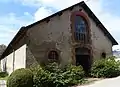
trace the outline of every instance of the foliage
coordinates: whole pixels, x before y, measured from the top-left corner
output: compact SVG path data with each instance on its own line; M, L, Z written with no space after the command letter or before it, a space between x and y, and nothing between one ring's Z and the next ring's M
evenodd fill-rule
M80 84L84 83L85 80L83 78L85 74L83 69L82 66L80 66L68 65L63 69L64 73L61 74L65 77L63 79L65 80L66 84L70 85L74 85L79 83Z
M35 71L34 70L34 75L33 79L34 85L33 87L46 87L51 85L51 82L50 73L45 71L41 66L39 66L34 69Z
M43 68L39 66L35 69L34 70L34 77L33 79L34 83L34 87L66 87L80 83L81 83L85 80L83 80L84 74L84 72L81 66L77 66L69 65L64 68L60 68L58 64L56 63L52 63L48 65Z
M96 77L107 77L107 78L119 76L120 74L120 62L115 60L115 57L110 57L108 58L99 60L99 61L94 62L94 64L92 66L91 72L91 76Z
M0 57L6 48L6 45L2 44L0 46Z
M0 78L3 78L8 76L8 73L6 72L0 72Z
M80 66L68 65L63 68L59 67L60 66L56 63L51 63L47 65L43 67L42 68L39 64L37 67L33 67L29 69L19 69L13 72L8 78L7 83L7 87L66 87L78 84L81 84L85 82L84 78L83 80L84 74L84 72L82 67Z
M16 70L8 77L7 83L7 87L33 87L33 73L28 69L22 69L24 68Z

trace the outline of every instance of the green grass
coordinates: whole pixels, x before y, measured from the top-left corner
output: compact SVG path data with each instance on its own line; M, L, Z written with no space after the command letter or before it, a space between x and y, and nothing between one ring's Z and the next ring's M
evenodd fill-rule
M1 80L7 80L8 78L8 76L1 78L0 79Z

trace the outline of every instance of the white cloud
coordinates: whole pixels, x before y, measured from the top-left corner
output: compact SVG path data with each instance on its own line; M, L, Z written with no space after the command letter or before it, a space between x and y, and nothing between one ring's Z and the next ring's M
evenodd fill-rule
M19 29L15 29L12 27L4 25L0 25L0 44L6 44L7 45L16 33L18 30Z
M42 19L48 16L53 13L52 11L43 7L39 8L36 12L34 16L35 16L35 21L41 20Z
M120 40L119 34L120 30L119 28L120 26L119 22L120 24L120 16L118 16L114 15L107 11L104 11L104 8L102 6L102 1L104 0L95 0L97 1L94 0L94 3L92 0L87 3L88 5L95 14L107 29L117 41L119 43L120 44ZM114 48L112 49L120 49L120 45L112 47Z
M0 24L0 44L4 44L8 45L9 43L18 31L22 25L23 26L24 26L29 24L33 22L32 19L33 18L28 18L32 16L27 12L26 12L22 15L24 16L18 17L20 16L16 16L16 14L12 13L7 14L9 15L0 16L0 21L1 19Z
M110 13L111 12L104 11L104 7L103 9L102 5L103 7L102 3L103 5L103 0L84 0L91 9L100 20L103 24L113 36L120 44L120 39L119 35L120 29L119 30L120 24L119 26L120 21L120 17L118 17ZM56 8L58 10L60 10L70 6L77 3L81 1L82 0L36 0L43 4L43 7L41 7L36 11L35 15L35 19L38 20L43 18L47 16L52 14L53 13L49 10L51 9L45 9L45 7L49 7ZM114 46L114 50L115 49L119 47L120 49L120 46Z
M24 5L31 6L40 6L41 7L42 6L53 7L57 9L62 9L74 4L75 4L83 0L15 0L16 2L20 2ZM83 1L87 1L89 0L85 0Z
M34 19L35 21L45 18L47 16L51 15L53 13L52 9L48 9L48 7L50 7L56 9L58 11L65 8L77 3L83 0L13 0L17 2L18 2L18 1L22 3L24 5L30 6L34 6L38 8L38 9L34 14ZM104 11L104 8L102 6L104 5L102 5L104 0L84 0L91 9L100 20L108 30L119 43L120 43L120 39L119 35L120 29L119 31L120 23L119 25L120 21L120 17L117 16L112 14L108 11ZM23 21L24 20L19 21L21 20L18 20L14 23L22 23L22 26L25 23L23 23L25 20ZM119 48L120 50L120 46L114 46L114 49ZM26 15L28 15L28 13L23 13Z
M35 20L40 20L54 13L55 12L51 10L54 9L56 9L58 11L66 8L81 1L82 0L35 0L31 2L35 5L36 2L37 1L38 2L40 7L38 9L35 13L34 18L35 16ZM27 0L23 0L25 1L24 4L25 6L27 4ZM36 4L37 7L39 5L37 4ZM53 9L48 8L50 7Z
M41 5L40 0L13 0L16 2L21 2L23 5L30 6L30 7L33 6L37 7Z

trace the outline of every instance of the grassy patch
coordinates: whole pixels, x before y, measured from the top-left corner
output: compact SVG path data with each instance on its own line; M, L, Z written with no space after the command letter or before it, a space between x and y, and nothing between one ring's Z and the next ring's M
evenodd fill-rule
M8 78L8 76L1 78L0 79L1 80L7 80Z

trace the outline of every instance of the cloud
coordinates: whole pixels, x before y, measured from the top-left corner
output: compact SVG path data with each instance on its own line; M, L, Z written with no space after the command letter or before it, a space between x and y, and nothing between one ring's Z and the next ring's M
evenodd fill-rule
M16 33L18 30L13 28L13 27L8 26L4 25L0 25L0 44L4 44L7 45Z
M120 39L119 35L120 29L119 30L120 24L119 26L120 21L120 17L112 14L108 11L104 10L103 5L104 1L102 0L84 0L91 9L95 14L98 18L108 30L119 43L120 43ZM81 1L82 0L64 0L66 1L62 0L36 0L40 3L42 3L42 7L41 7L36 11L35 16L34 14L36 20L38 20L50 15L54 12L50 11L50 9L46 9L45 7L49 7L56 8L57 12L58 11L65 8L77 3ZM120 50L120 45L118 46L114 46L113 49L119 48Z
M26 12L22 15L24 16L18 16L14 13L10 13L6 15L2 16L0 16L1 21L0 22L0 44L4 44L8 45L9 43L18 31L20 28L20 27L24 25L24 26L29 24L33 22L32 17L28 12Z
M42 7L40 8L36 11L34 15L35 19L35 21L41 20L42 19L50 15L50 14L54 14L53 13L50 9L46 9L45 7Z
M23 3L21 4L23 5L30 6L38 8L38 9L34 14L34 21L40 20L46 17L47 16L51 15L51 14L55 13L55 12L70 6L79 2L83 0L15 0L14 1ZM107 4L107 5L109 4L105 3L105 0L84 0L91 9L100 20L103 24L113 36L120 44L120 39L119 35L120 29L119 30L120 24L119 25L120 21L120 16L114 15L116 14L111 14L109 11L105 10L104 11L103 4ZM16 20L15 24L16 23L22 23L21 25L25 24L27 22L29 22L25 20L26 18L24 20L24 16L22 20ZM119 48L120 50L120 46L114 46L114 49ZM24 15L29 15L28 13L24 13ZM28 16L31 17L33 16ZM22 22L26 22L24 23ZM14 20L14 17L13 18Z
M111 13L111 12L104 10L103 6L101 5L106 2L103 2L103 0L97 0L93 2L95 3L92 3L92 0L91 1L90 0L88 4L87 2L88 5L95 14L107 29L117 41L119 43L120 44L120 36L119 37L120 28L119 30L120 24L119 25L120 21L120 16L118 16L114 14ZM120 49L120 45L119 46L118 44L118 46L113 46L113 50L118 49Z
M35 13L34 18L35 16L35 20L40 20L56 12L66 8L77 3L81 1L82 0L64 0L66 1L60 0L35 0L30 3L33 3L32 7L33 5L36 6L34 5L38 6L38 4L34 4L37 2L39 3L39 8L38 9ZM24 0L24 5L28 4L27 1L28 0Z
M33 7L38 7L42 4L41 3L40 1L42 0L13 0L16 2L21 2L22 4L23 5L24 5L32 7L35 6Z

